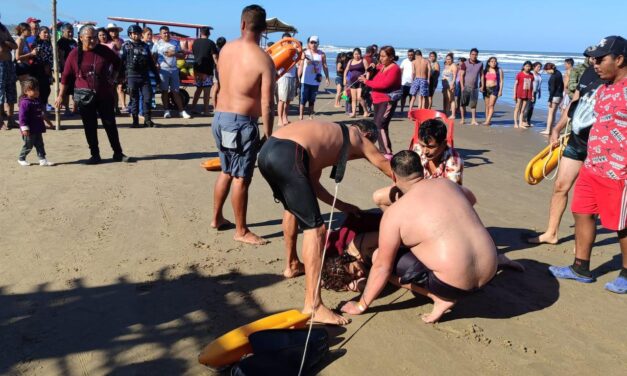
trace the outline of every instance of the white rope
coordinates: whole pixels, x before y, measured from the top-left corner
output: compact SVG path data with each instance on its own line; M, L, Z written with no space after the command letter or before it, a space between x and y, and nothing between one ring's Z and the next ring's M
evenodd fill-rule
M327 248L331 231L331 226L333 219L334 210L337 198L338 192L339 183L336 183L333 201L331 206L331 210L328 224L326 234L324 247L323 249L320 267L320 273L319 273L315 290L314 299L312 307L312 315L310 319L309 327L308 332L306 339L304 351L299 370L298 376L301 376L303 369L304 365L309 341L313 326L315 312L315 308L318 302L317 301L320 291L322 270L325 258Z
M554 172L553 176L549 177L547 176L546 169L547 165L551 158L552 153L555 152L562 154L567 144L566 139L571 133L570 129L570 123L565 133L561 137L560 135L559 141L560 145L552 149L549 153L549 157L545 161L543 167L543 177L547 180L551 180L555 179L559 171L561 160L561 154L558 158L557 165Z

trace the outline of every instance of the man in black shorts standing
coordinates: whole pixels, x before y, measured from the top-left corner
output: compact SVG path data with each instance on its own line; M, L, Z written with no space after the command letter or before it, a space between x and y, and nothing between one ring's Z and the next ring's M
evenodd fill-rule
M328 309L322 302L317 283L322 261L322 251L324 246L326 230L317 199L332 206L334 197L320 183L321 171L327 167L334 166L336 182L340 181L348 160L365 158L389 177L392 176L390 164L372 143L377 139L377 126L371 120L359 120L348 127L329 122L308 120L295 122L286 127L282 127L269 138L260 151L258 166L261 173L272 188L275 199L280 201L284 204L283 228L287 257L284 277L291 278L306 273L306 283L304 313L312 313L316 322L338 325L348 324L348 320ZM300 263L296 250L298 226L304 231L303 254L304 265ZM335 204L336 208L346 213L358 214L360 210L355 206L338 199Z
M196 89L192 103L192 109L195 108L201 94L203 95L203 110L202 115L209 115L209 106L210 94L213 82L214 69L218 60L218 51L215 43L209 38L210 32L210 28L205 26L199 29L200 38L196 39L192 47L194 58L194 74L196 82Z

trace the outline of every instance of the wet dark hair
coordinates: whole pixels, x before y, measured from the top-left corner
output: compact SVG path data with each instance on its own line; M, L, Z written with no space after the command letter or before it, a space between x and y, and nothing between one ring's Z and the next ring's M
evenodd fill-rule
M26 96L25 91L30 90L34 90L39 89L39 84L38 80L34 77L28 75L25 79L20 81L23 94L23 96Z
M391 167L395 175L404 178L416 174L420 176L424 176L424 170L421 162L420 157L416 152L409 150L404 150L397 153L392 157L391 162Z
M21 36L22 33L27 30L30 30L31 28L29 24L23 22L21 23L20 23L16 26L15 31L18 36Z
M266 30L267 27L266 22L266 13L265 9L258 5L254 4L246 7L242 10L241 18L246 24L247 30L248 30L254 33L260 33Z
M346 265L355 260L355 258L345 253L340 256L333 256L325 258L321 273L321 283L323 288L336 291L348 291L348 285L356 278L347 271Z
M370 141L374 143L378 140L378 130L376 124L372 120L366 119L361 119L356 121L351 122L350 124L358 128Z
M433 119L429 119L422 122L419 128L419 139L427 144L431 138L438 144L442 144L446 140L447 134L447 128L445 123L439 118L435 118Z
M204 26L199 28L199 34L205 36L209 36L210 34L210 28L206 26Z
M391 46L388 45L381 47L380 51L384 51L388 57L392 59L392 61L398 61L399 57L395 54L395 49Z
M553 63L549 62L545 64L544 65L543 69L546 71L550 70L554 70L556 69L556 65Z
M521 71L525 70L524 69L525 64L526 65L530 65L531 68L532 66L532 62L528 60L524 62L521 67Z
M567 58L563 61L566 63L571 64L569 65L574 66L574 60L571 58Z
M218 48L222 48L226 43L226 39L223 37L218 37L216 41L216 45Z
M470 51L470 53L475 52L478 54L479 54L479 50L476 48L472 48Z
M420 49L416 49L415 51L415 55L420 56L422 56L422 51Z

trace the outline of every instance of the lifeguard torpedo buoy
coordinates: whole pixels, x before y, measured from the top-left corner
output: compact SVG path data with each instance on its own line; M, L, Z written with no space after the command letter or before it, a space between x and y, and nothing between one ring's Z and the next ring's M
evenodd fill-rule
M300 60L302 53L302 46L300 42L293 38L283 38L265 50L269 54L273 61L277 72L277 79L287 72Z

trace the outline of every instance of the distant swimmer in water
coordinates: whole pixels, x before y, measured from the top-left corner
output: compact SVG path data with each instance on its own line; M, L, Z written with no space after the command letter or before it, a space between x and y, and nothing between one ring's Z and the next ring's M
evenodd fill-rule
M461 299L479 290L493 279L497 271L499 260L495 245L467 197L458 185L446 179L424 179L423 168L418 155L411 151L401 151L394 156L391 162L396 186L404 195L384 212L379 229L378 246L363 294L358 302L352 301L342 306L342 311L351 314L362 314L379 295L392 275L403 274L400 283L413 283L412 289L434 300L433 312L423 315L423 321L430 323L436 322ZM406 270L394 271L404 259L409 265ZM417 259L406 259L412 255Z
M376 126L372 121L364 119L355 121L348 126L322 121L298 121L279 129L269 138L260 151L258 166L261 173L272 189L275 200L280 201L284 205L283 228L287 257L284 277L291 278L306 273L306 283L304 313L314 313L313 320L323 323L341 325L347 324L349 320L333 312L322 304L320 292L316 293L326 230L319 208L318 199L329 205L333 204L334 196L325 189L320 182L322 171L325 167L336 166L336 175L346 166L342 161L365 158L371 163L388 176L392 175L389 163L372 143L377 140L378 134ZM359 215L360 208L338 199L335 204L336 208L341 211ZM296 249L298 226L304 231L303 254L304 265L299 261Z

